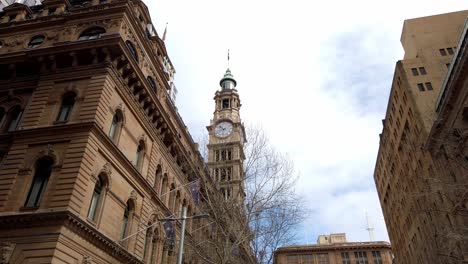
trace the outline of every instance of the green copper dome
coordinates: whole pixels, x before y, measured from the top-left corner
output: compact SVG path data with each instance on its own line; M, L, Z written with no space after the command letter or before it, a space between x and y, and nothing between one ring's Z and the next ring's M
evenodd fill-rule
M220 84L223 89L232 89L236 87L237 83L229 68L228 68L225 73L223 78L221 79Z

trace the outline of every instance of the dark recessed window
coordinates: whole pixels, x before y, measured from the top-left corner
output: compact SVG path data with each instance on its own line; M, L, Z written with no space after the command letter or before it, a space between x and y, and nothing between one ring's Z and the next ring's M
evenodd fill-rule
M427 73L424 67L419 67L419 71L421 74L422 75L426 75Z
M82 32L78 40L86 40L97 39L99 38L106 32L105 29L104 29L100 27L93 27Z
M413 76L418 76L419 74L417 68L413 68L411 69Z
M229 108L229 99L223 99L222 102L222 108L224 109Z
M52 159L48 157L37 160L35 174L33 180L25 205L25 207L38 207L47 186L48 181L50 176L52 172L53 164L54 163Z
M450 63L447 63L446 66L448 69L450 67Z
M125 42L128 49L134 59L138 62L138 55L134 46L133 43L127 40L126 42Z
M57 121L67 121L69 118L72 111L73 107L75 103L76 95L75 93L69 93L65 95L62 101L62 103L57 119Z
M455 54L454 53L454 50L451 48L447 48L448 53L451 55Z
M441 55L442 56L446 56L447 54L445 50L446 49L439 49L439 51Z
M43 35L39 35L34 37L33 37L30 41L28 45L28 48L36 48L40 46L44 41L45 40L45 36Z
M433 89L431 82L427 82L425 83L426 89L430 91L430 90L434 90Z
M48 10L48 14L51 15L53 15L56 11L57 8L49 8Z
M3 41L0 41L0 48L4 47L3 46Z
M150 75L149 77L148 75L147 80L150 86L153 90L156 94L157 92L157 86L154 80Z
M8 117L8 121L5 127L7 127L7 131L9 132L14 131L16 130L22 115L22 111L20 106L15 106L10 111Z
M425 91L424 85L422 83L419 83L417 84L419 91Z
M120 110L119 110L114 114L113 118L109 132L109 137L115 142L117 142L118 137L120 133L122 126L122 120L123 122L122 114Z

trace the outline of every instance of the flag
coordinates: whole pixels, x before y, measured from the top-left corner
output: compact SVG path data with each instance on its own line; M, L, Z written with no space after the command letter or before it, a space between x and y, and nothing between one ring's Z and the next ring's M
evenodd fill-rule
M191 191L192 198L196 205L199 201L199 197L200 185L198 179L197 181L193 182L190 187Z
M169 23L166 23L166 25L163 35L162 39L164 42L166 38L167 28L167 24Z

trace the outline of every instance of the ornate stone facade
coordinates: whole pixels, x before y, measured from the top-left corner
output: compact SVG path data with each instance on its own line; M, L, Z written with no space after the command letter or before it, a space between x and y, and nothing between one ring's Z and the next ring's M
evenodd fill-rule
M173 99L175 87L172 82L174 71L163 42L153 28L147 7L140 0L94 0L90 1L44 0L41 5L28 6L17 3L4 7L0 15L0 240L2 244L2 262L10 263L175 263L175 253L180 230L180 222L176 222L176 245L170 244L159 218L179 217L182 207L188 207L188 216L205 213L204 201L196 202L190 188L196 180L205 192L217 192L216 185L205 168L205 163L178 112ZM201 243L210 239L206 231L211 219L188 220L185 239L193 243ZM184 263L201 263L186 244Z

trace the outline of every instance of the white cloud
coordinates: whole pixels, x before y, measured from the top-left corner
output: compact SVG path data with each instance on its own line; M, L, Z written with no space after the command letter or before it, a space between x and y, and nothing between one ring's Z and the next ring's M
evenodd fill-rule
M199 138L212 117L214 106L212 98L226 67L226 51L231 50L231 68L236 80L243 105L241 114L246 122L262 124L278 150L289 154L301 174L297 190L309 199L310 218L304 223L302 242L315 242L316 235L337 232L347 232L349 240L367 240L364 211L367 210L376 229L376 239L388 240L387 234L373 180L373 172L381 129L395 63L403 54L399 40L404 19L459 10L466 7L466 0L373 1L369 0L347 1L341 0L319 1L239 0L235 1L219 0L160 0L153 2L146 1L159 34L163 32L165 23L169 21L166 44L171 59L177 70L176 83L179 90L178 107L194 138Z

